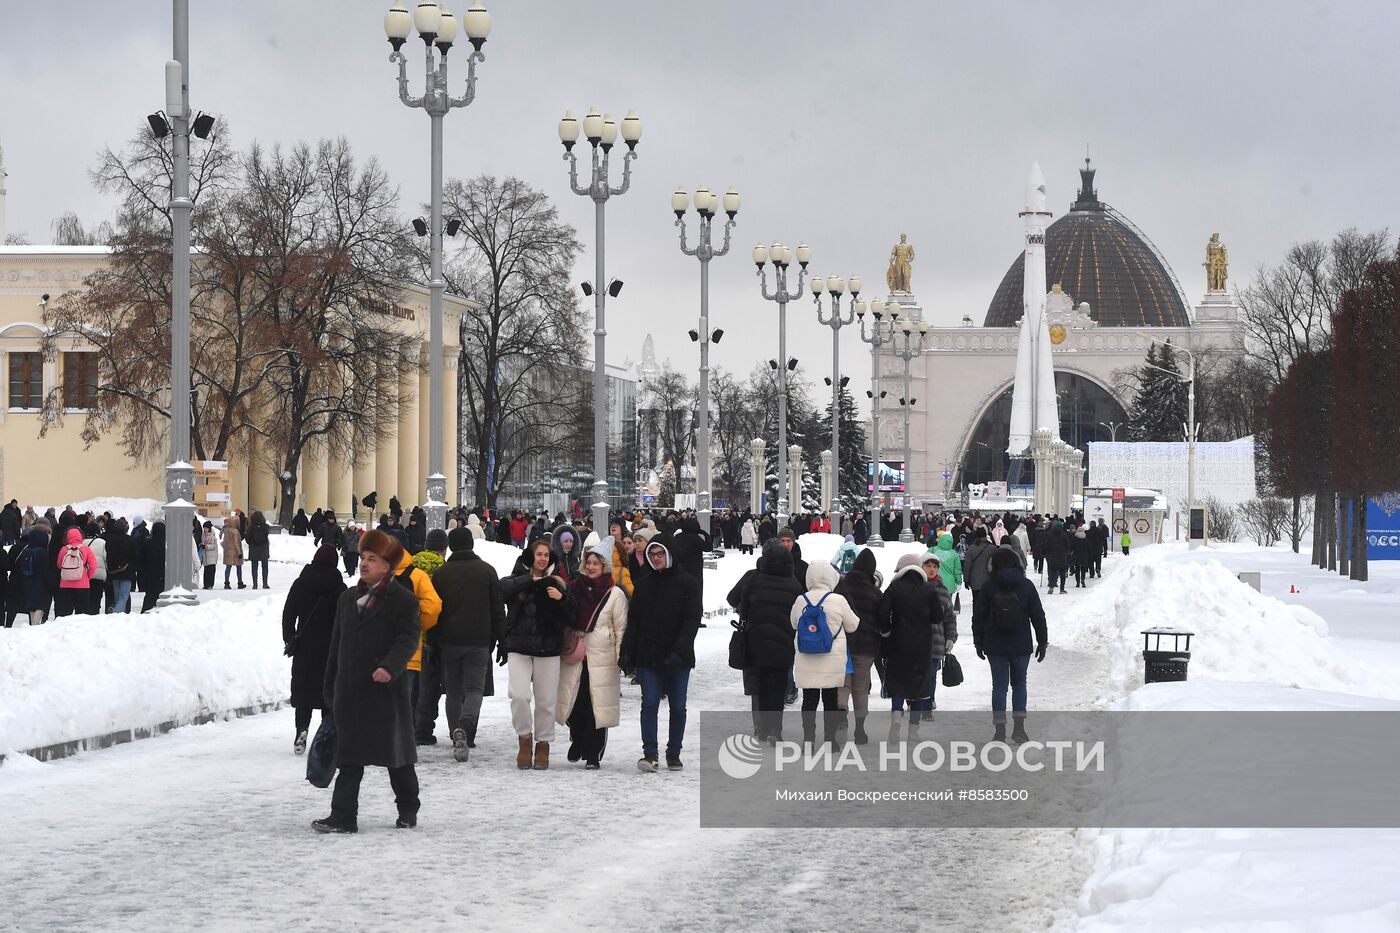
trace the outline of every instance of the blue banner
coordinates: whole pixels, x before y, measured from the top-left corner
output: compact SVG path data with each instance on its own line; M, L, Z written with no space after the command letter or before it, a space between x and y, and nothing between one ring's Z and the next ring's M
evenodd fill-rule
M1400 491L1367 498L1367 548L1369 560L1400 560Z

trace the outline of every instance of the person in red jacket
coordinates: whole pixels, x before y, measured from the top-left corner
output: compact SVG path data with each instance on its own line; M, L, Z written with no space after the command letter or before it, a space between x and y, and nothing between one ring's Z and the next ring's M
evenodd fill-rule
M529 523L520 511L516 511L510 522L510 528L511 542L515 547L523 549L525 545L529 527Z
M66 544L58 550L57 561L59 576L59 585L54 597L56 617L88 613L90 581L97 570L97 561L91 549L83 543L82 532L76 527L68 527L66 534Z

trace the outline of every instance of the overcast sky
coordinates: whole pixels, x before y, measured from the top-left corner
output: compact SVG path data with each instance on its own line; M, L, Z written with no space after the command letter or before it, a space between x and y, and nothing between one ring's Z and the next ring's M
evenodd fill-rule
M1234 283L1299 239L1329 236L1344 226L1394 226L1400 196L1399 3L1377 2L952 3L917 0L899 3L612 0L497 0L476 103L446 118L448 175L514 174L552 195L585 244L577 279L593 277L592 202L570 193L555 126L564 109L638 110L645 127L630 193L608 204L608 273L627 281L622 298L609 304L609 361L638 358L647 331L674 365L695 366L696 352L685 335L698 309L698 264L678 251L668 200L677 183L743 193L734 251L712 265L712 324L729 332L714 353L715 364L741 371L776 353L776 307L760 298L748 253L755 241L809 242L816 274L862 275L868 292L883 288L889 247L905 231L918 251L912 287L934 323L953 323L968 313L980 324L994 289L1021 247L1020 210L1028 166L1042 164L1056 215L1072 201L1086 144L1095 159L1099 195L1131 218L1164 252L1194 303L1204 290L1203 245L1215 230L1230 248ZM381 22L386 0L194 2L191 41L191 105L223 115L236 145L346 135L360 154L379 157L401 189L407 214L428 196L428 119L398 103ZM72 209L92 223L112 213L86 177L100 146L123 141L162 100L162 64L170 55L170 4L161 2L64 2L57 35L53 4L17 1L0 4L0 132L9 174L8 228L44 243L53 217ZM790 350L818 381L830 368L830 330L815 325L810 300L789 307ZM870 371L867 349L845 331L842 369L863 381ZM421 89L421 45L410 47L414 93Z

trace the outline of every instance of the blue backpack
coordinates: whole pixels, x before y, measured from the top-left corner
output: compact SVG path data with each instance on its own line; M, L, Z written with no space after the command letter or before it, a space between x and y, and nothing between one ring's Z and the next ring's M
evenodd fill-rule
M33 577L38 576L42 558L47 553L32 545L21 553L18 563L20 574L26 577Z
M828 619L822 604L830 593L826 593L814 605L804 593L802 599L807 603L799 618L796 642L798 652L808 654L825 654L831 651L834 641L834 635L829 627Z

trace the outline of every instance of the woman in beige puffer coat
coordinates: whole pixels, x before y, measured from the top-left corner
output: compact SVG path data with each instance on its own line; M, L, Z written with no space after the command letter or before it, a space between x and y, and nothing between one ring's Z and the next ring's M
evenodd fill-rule
M620 674L617 657L627 626L628 598L622 587L612 584L611 556L614 545L610 536L603 539L585 555L580 572L570 583L570 595L579 607L579 617L573 628L584 633L585 658L577 662L561 661L556 708L556 723L569 726L571 743L569 761L585 760L587 769L596 770L606 745L606 730L620 723ZM580 693L586 681L588 697L580 699Z
M242 576L242 567L243 561L241 536L236 518L229 518L224 521L221 539L225 572L224 588L230 590L230 572L236 567L238 580L237 589L245 588Z
M856 631L860 623L859 617L844 596L831 592L839 581L837 570L825 561L814 561L809 565L806 576L807 592L794 602L790 615L792 627L796 632L802 614L809 604L815 605L820 601L834 638L829 652L820 654L796 652L794 662L794 679L797 687L802 688L802 717L805 743L814 743L816 710L819 700L824 711L824 728L826 742L836 741L836 733L844 724L844 714L838 708L838 690L844 685L847 669L847 633Z

